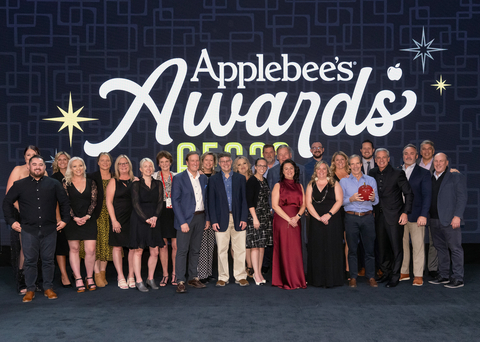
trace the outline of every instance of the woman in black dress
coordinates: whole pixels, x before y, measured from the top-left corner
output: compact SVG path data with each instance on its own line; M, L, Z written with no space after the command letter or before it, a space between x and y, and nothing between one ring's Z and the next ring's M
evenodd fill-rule
M253 269L253 277L256 285L262 285L266 283L261 271L265 247L272 246L273 242L272 225L272 219L269 202L270 196L270 189L266 180L263 176L268 168L266 159L260 158L255 161L255 172L254 176L249 178L246 185L246 191L247 203L249 210L247 225L246 240L246 247L250 252Z
M201 282L205 284L215 280L212 276L213 258L215 243L215 232L210 225L203 231L198 264L198 276ZM205 152L200 159L201 163L199 171L209 178L216 173L215 168L217 164L217 158L215 153L211 152Z
M176 280L175 269L175 263L177 248L176 233L177 231L174 227L174 213L172 208L171 195L172 180L175 173L171 172L170 168L173 163L173 156L167 151L161 151L156 155L156 160L160 170L153 174L153 178L162 182L164 203L161 215L159 219L161 223L161 234L165 245L159 249L160 262L162 266L163 276L159 284L162 288L167 285L169 277L168 266L169 253L168 244L168 239L171 239L172 254L171 252L172 270L172 285L178 285Z
M343 193L340 184L334 180L330 173L328 165L325 161L319 161L315 166L313 175L311 180L307 187L306 194L306 204L310 217L310 233L308 247L308 261L307 272L309 285L328 287L339 286L343 285L343 227L340 213L339 212L343 202Z
M75 285L78 292L84 292L86 288L91 291L95 290L96 286L93 277L95 258L97 231L97 227L96 220L91 218L97 203L97 184L93 180L86 177L86 168L83 159L76 157L72 157L69 161L63 184L69 198L71 210L70 211L72 219L65 227L65 232L69 245L70 250L69 254L70 264L75 277ZM79 254L80 240L84 240L85 252L85 266L87 275L85 284L83 283L80 270L80 258Z
M65 234L64 229L57 231L56 251L55 251L57 263L61 273L61 280L63 287L72 287L66 268L66 262L69 251L68 241ZM52 166L53 171L52 178L56 179L62 184L67 169L68 163L71 158L69 154L63 151L59 151L55 156ZM59 211L57 208L57 222L61 220Z
M131 218L130 247L135 250L134 259L134 270L136 281L135 285L139 291L144 292L149 291L142 280L141 271L141 266L143 250L149 246L150 256L148 260L148 275L146 284L153 289L160 289L154 282L154 274L158 257L158 247L163 247L164 243L161 235L160 222L157 223L157 219L161 214L163 206L163 187L160 181L153 179L154 165L150 158L145 158L140 161L140 169L142 176L139 181L134 182L131 188L133 209Z
M126 281L123 270L123 248L129 246L130 230L130 219L132 211L132 205L130 188L134 178L131 161L126 155L119 155L116 160L114 167L115 173L114 178L110 179L109 183L106 190L106 205L109 213L110 221L109 245L113 247L112 254L113 261L117 274L118 287L121 289L135 288L135 282L133 264L134 249L129 249L128 256L128 285Z

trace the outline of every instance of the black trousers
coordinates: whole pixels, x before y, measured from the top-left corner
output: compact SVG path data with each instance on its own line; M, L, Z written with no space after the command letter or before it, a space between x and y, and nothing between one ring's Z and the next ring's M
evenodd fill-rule
M404 227L398 224L390 225L386 222L384 214L383 212L375 216L376 243L377 247L376 261L383 273L390 277L393 282L399 280L401 267L403 260L403 243Z

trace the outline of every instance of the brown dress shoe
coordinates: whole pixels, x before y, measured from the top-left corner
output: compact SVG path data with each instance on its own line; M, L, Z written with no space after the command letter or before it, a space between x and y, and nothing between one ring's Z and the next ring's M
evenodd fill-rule
M229 282L227 280L227 282L220 280L219 279L216 283L217 288L218 287L222 287L226 286Z
M24 297L23 296L23 300L24 304L26 302L31 302L35 297L35 292L33 291L27 291Z
M198 278L193 278L195 279L189 280L187 284L192 287L199 288L197 289L206 288L206 284L205 286Z
M349 280L349 287L356 288L357 286L357 284L356 279L353 278Z
M358 272L358 276L365 276L365 268L361 268Z
M414 277L413 284L411 285L416 286L422 286L423 284L423 277Z
M245 286L249 286L249 282L245 279L242 279L238 281L236 279L235 283L238 284L243 287Z
M44 296L48 298L49 299L57 299L58 297L56 293L51 289L48 289L44 291Z
M183 282L179 282L177 286L176 292L179 293L183 293L187 292L185 285L186 284L182 281Z
M405 274L401 273L400 276L399 282L400 281L410 280L410 276L409 274Z
M377 281L373 278L370 278L369 281L370 286L373 287L378 287Z

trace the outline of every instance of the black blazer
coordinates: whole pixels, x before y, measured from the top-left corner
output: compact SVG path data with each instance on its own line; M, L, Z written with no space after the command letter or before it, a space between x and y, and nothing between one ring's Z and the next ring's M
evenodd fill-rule
M92 216L96 221L99 217L102 209L104 196L105 196L103 188L103 184L101 175L100 171L98 171L91 173L87 174L87 178L93 179L97 185L97 204L94 211ZM110 175L113 177L113 174Z
M411 213L414 195L405 174L403 170L394 169L389 163L381 173L378 167L371 169L369 175L377 180L377 184L379 199L379 204L374 207L375 216L382 214L381 210L383 211L385 219L388 225L397 225L401 214L404 213L408 214ZM380 192L379 177L382 172L384 175L384 183ZM406 198L404 203L403 195Z

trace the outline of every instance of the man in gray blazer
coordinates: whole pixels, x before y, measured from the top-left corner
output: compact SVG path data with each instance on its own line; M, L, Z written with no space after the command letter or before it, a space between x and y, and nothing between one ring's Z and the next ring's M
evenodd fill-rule
M438 254L438 274L436 279L428 282L432 284L444 284L448 288L458 288L464 286L463 278L464 276L464 254L462 246L462 239L460 226L463 224L463 216L467 201L467 190L465 177L461 174L456 172L452 173L449 169L447 156L443 153L437 153L433 160L435 171L432 176L432 199L430 211L430 220L433 242ZM450 277L450 261L452 264L452 274ZM451 261L450 258L449 249L451 253Z

